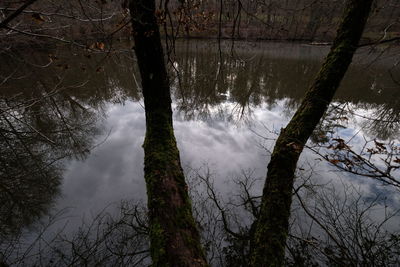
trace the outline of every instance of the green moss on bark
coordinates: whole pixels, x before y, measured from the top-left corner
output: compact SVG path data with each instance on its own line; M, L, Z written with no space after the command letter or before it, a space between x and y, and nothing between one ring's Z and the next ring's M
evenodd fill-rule
M179 153L174 136L169 82L165 66L159 31L155 16L155 0L130 0L130 8L134 35L136 55L141 75L146 117L146 136L143 146L145 154L144 169L148 198L151 250L151 254L154 266L207 266L204 254L200 244L200 237L192 213L192 209L183 172L180 163Z

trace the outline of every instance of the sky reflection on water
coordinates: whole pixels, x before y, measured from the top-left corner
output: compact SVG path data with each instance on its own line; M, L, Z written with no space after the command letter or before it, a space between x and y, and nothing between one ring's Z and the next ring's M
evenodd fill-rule
M327 48L293 44L261 43L247 45L240 42L236 43L237 54L235 58L224 57L222 70L217 67L222 64L214 46L203 42L180 45L176 66L180 71L181 85L176 76L173 80L174 128L183 166L189 173L190 169L209 168L215 177L215 186L227 198L235 193L231 177L238 177L243 170L253 170L253 176L264 179L270 154L262 146L272 150L274 141L262 139L259 135L274 139L281 128L285 126L319 67ZM95 147L83 156L67 157L60 168L60 195L52 206L51 213L68 207L68 230L73 231L82 223L82 217L89 219L107 206L125 199L146 200L145 183L143 177L143 143L145 131L144 110L135 78L139 75L128 54L106 62L103 72L88 75L79 68L80 64L91 64L82 54L71 58L70 67L66 74L66 83L88 81L87 85L60 92L60 101L63 112L78 122L88 126L85 130L75 127L77 138L82 140L84 151L92 143ZM364 67L360 56L347 75L335 98L335 104L350 103L352 112L368 117L376 117L397 121L399 117L398 89L385 71L391 63L387 58L370 68ZM316 155L307 149L302 155L299 167L308 171L313 167L313 179L320 184L330 184L339 187L348 182L359 187L366 197L380 192L386 195L393 206L398 206L400 199L393 191L369 179L356 177L340 172L326 162L318 160ZM352 114L347 114L346 128L338 128L337 137L350 138L357 133L351 144L354 149L360 148L364 142L363 136L399 140L399 123L393 123L393 129ZM18 80L6 87L11 96L20 89L24 97L31 97L30 87ZM44 84L50 73L45 71L40 75L34 75L32 84ZM74 117L80 105L88 109L89 116ZM42 129L51 133L52 129L61 122L57 118ZM52 114L52 108L39 104L43 114ZM263 187L261 181L254 192L259 195ZM61 70L55 68L56 74Z
M57 207L72 207L78 225L82 215L89 218L111 203L116 203L124 199L146 200L145 185L143 177L143 150L141 146L144 139L145 128L144 111L140 102L127 101L124 105L114 104L108 104L105 109L106 119L104 123L105 135L96 138L101 144L93 150L87 159L83 161L71 161L66 167L62 189L62 197L58 200ZM235 190L231 178L240 176L242 170L252 170L254 177L261 178L265 176L269 154L264 147L272 150L273 142L264 140L258 134L271 138L277 138L274 134L268 133L267 129L277 132L288 122L289 116L283 112L285 99L278 101L272 109L262 105L253 109L251 121L230 119L226 119L205 120L185 120L177 111L175 105L174 125L176 138L181 155L182 166L186 169L210 168L215 177L215 187L224 197L232 197ZM400 200L398 194L379 185L370 179L357 177L341 172L324 161L317 160L318 156L310 151L305 149L298 167L308 170L309 166L313 166L313 179L319 184L325 184L336 185L339 189L345 182L350 182L364 193L366 198L378 193L385 193L393 206L398 205ZM354 150L363 145L363 136L370 136L360 128L363 120L356 119L348 123L349 127L340 130L336 135L347 140L353 136L351 144ZM228 102L221 104L228 113L235 107L234 103ZM254 192L260 195L262 182ZM362 115L363 109L354 111Z

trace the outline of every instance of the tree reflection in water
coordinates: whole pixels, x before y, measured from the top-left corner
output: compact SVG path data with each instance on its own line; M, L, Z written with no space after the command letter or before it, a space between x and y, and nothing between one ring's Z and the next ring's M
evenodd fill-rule
M258 107L270 109L277 105L278 101L284 100L284 112L289 115L299 104L307 87L320 67L321 61L326 52L325 48L304 45L282 44L255 44L236 44L235 55L231 55L229 50L220 55L213 44L201 42L188 42L180 45L174 62L177 71L171 70L171 74L176 76L174 83L175 90L173 93L178 111L186 120L194 119L207 120L224 118L228 120L251 119L252 111ZM360 114L354 114L355 110L360 109L376 110L373 115L369 116L370 122L363 125L370 130L370 134L383 139L395 137L399 111L396 100L398 85L392 77L398 75L400 68L393 68L390 74L387 69L390 63L375 64L371 67L371 55L368 56L368 50L361 50L355 61L342 83L334 99L335 104L346 103L351 104L351 116ZM233 107L226 108L223 104L232 104Z
M100 79L89 79L89 75L95 71L88 72L77 71L77 64L81 64L81 58L77 61L63 61L62 66L52 66L38 69L37 65L46 61L49 52L43 51L34 58L29 58L37 64L14 60L18 58L28 58L16 52L7 54L2 57L1 73L9 77L1 83L0 116L0 145L2 153L0 155L0 245L5 246L20 235L24 227L31 226L43 216L48 214L60 193L65 161L73 158L81 160L85 159L94 145L92 140L101 133L99 126L102 119L104 99L120 101L116 96L119 92L114 91L111 96L107 95L110 91L101 89L112 87L107 84L115 81L104 76ZM72 72L67 70L66 65L76 68ZM2 251L3 257L10 251Z
M2 60L0 72L5 78L12 74L12 78L1 84L0 119L0 145L2 152L0 156L0 239L3 243L11 236L18 235L25 226L31 225L49 212L61 189L64 162L71 158L85 159L93 146L95 137L101 133L101 120L106 116L107 105L122 104L126 101L141 101L140 91L137 87L137 71L132 66L132 58L128 52L110 56L99 65L104 56L92 55L90 59L84 52L72 55L70 51L62 49L58 51L43 51L29 59L37 65L47 65L49 54L57 54L58 59L49 67L38 68L14 58L28 58L15 52ZM243 47L237 46L237 55L231 58L228 52L221 59L213 46L202 43L189 43L177 51L176 64L180 77L175 79L173 97L178 113L188 120L224 120L251 119L253 111L260 108L271 108L280 103L284 103L283 111L290 114L297 105L314 73L318 70L323 51L316 52L308 46L287 46L283 52L274 45L266 49L255 46ZM399 111L395 93L398 89L380 67L368 71L380 73L379 75L365 75L364 67L354 66L335 98L335 104L349 103L340 115L343 123L360 117L356 110L367 109L373 114L361 124L372 136L387 139L398 137ZM76 253L85 252L89 263L97 260L91 249L102 251L112 248L114 255L121 255L129 250L139 254L132 255L132 262L139 261L146 253L146 231L145 218L138 225L135 216L138 205L125 206L118 218L100 216L102 222L88 228L95 232L100 228L106 236L99 236L90 244L84 229L74 237L75 243L81 245ZM59 247L65 250L63 256L74 255L69 238ZM323 125L320 134L332 130L335 125ZM210 211L209 226L217 224L211 217L219 215L214 211ZM203 207L197 215L207 215L207 207ZM129 242L123 245L130 237L140 241L136 244ZM108 246L116 240L121 240L120 246ZM257 55L247 52L257 50ZM77 263L71 257L71 264ZM319 136L315 133L316 144ZM290 50L291 57L285 55Z

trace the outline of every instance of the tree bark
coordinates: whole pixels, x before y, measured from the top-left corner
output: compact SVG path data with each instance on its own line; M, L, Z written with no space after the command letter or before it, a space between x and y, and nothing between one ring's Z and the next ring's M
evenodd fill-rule
M24 10L38 0L30 0L25 3L19 8L5 19L1 22L0 23L0 29L3 28L7 28L8 24L14 19L20 15Z
M325 61L313 83L307 92L299 108L285 129L282 129L275 145L267 171L267 178L264 186L259 218L255 223L255 232L251 244L251 266L257 267L264 266L284 266L285 247L288 231L288 224L292 199L292 190L297 162L305 144L329 105L339 85L349 66L360 39L370 11L373 0L348 0L335 40Z
M169 81L167 74L157 21L155 14L155 0L130 0L129 5L135 45L135 50L141 77L145 107L146 121L146 134L143 146L145 155L144 170L147 189L150 231L151 255L154 266L207 266L204 254L200 244L200 237L192 213L192 209L183 172L181 167L179 153L174 136Z

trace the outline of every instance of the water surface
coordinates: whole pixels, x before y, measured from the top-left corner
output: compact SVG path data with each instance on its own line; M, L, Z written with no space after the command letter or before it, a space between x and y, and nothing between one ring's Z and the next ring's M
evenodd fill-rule
M90 54L61 47L33 53L27 61L27 57L32 51L17 52L3 56L0 73L11 78L1 84L0 143L2 147L1 160L1 231L3 236L14 235L23 231L31 231L33 225L50 214L69 208L55 227L63 226L66 233L73 232L82 224L82 218L89 219L111 204L125 199L146 200L146 191L143 176L143 143L145 131L144 111L138 71L131 52L115 53L106 57L102 54ZM274 138L290 119L319 68L329 48L297 44L236 42L232 50L231 43L223 43L221 54L216 43L199 41L177 43L176 55L171 56L170 69L172 89L175 133L183 165L186 170L209 168L214 174L216 187L223 196L233 196L232 178L239 176L243 170L251 170L254 177L264 178ZM365 49L358 53L334 99L334 105L344 108L340 125L333 126L324 132L348 140L354 149L362 147L366 139L399 140L399 108L400 90L396 79L400 79L400 71L392 57ZM326 162L315 159L319 157L310 151L304 151L299 167L307 171L312 165L314 178L321 183L340 184L343 179L360 187L366 196L384 191L395 205L400 197L378 183L339 172ZM255 191L260 194L262 181ZM48 65L50 58L54 61Z

